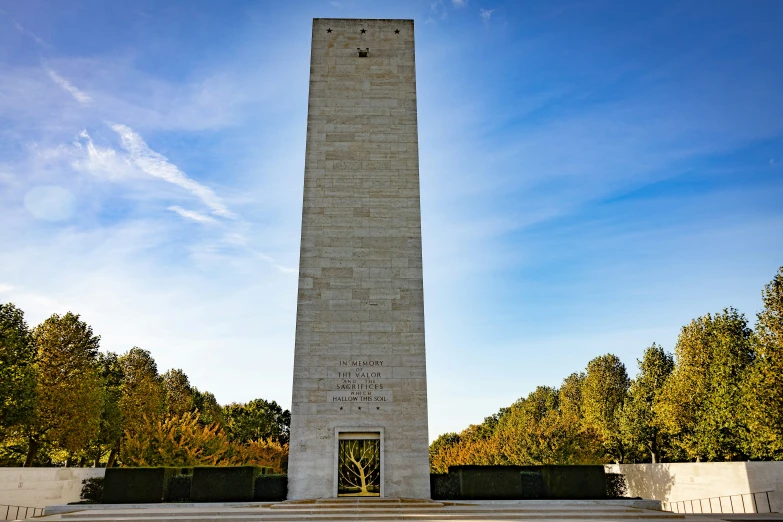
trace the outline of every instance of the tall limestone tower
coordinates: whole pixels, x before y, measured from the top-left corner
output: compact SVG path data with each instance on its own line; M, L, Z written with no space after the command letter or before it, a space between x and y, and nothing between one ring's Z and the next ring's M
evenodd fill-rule
M353 496L429 498L428 437L417 123L413 20L315 19L313 24L304 193L289 462L289 499Z

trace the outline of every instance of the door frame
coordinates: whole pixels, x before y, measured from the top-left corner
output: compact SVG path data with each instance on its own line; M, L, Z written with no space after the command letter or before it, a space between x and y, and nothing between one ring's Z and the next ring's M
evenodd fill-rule
M380 494L378 498L385 498L385 463L384 440L384 427L372 427L362 426L360 427L335 427L335 434L333 476L333 497L337 499L338 495L339 469L339 444L340 440L353 439L380 439Z

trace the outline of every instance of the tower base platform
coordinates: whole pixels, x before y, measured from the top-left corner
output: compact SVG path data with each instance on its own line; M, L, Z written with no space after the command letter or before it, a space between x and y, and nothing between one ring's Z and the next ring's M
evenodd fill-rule
M378 498L332 498L268 503L152 504L124 505L75 505L46 507L46 515L40 519L49 521L92 522L127 521L141 522L154 521L190 522L225 521L409 521L489 521L540 520L550 522L554 520L594 520L598 521L682 519L692 517L658 510L659 502L640 500L575 501L439 501L412 499ZM721 520L717 516L709 520Z

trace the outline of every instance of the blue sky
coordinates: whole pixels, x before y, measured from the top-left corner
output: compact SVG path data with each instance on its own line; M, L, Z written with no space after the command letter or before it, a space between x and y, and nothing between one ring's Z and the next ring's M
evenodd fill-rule
M207 2L0 0L0 301L17 303L34 325L53 313L78 312L102 337L102 349L123 352L135 345L151 350L161 369L181 366L199 388L213 391L221 403L263 397L290 406L311 28L312 17L414 18L416 31L426 319L431 437L476 423L540 385L555 385L599 354L615 352L635 374L637 357L654 341L673 351L679 328L698 315L735 305L752 320L760 307L760 290L783 262L783 3L774 0L654 2L596 1L394 1Z

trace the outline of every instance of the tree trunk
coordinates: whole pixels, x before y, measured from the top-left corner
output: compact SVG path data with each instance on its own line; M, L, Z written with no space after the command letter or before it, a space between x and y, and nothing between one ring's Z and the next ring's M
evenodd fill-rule
M651 457L651 461L653 464L657 463L658 451L657 434L654 434L651 442L650 449Z
M40 446L39 442L33 437L28 437L28 450L26 458L23 467L32 467L35 457Z
M115 462L118 454L118 451L116 447L113 447L110 452L106 466L107 468L114 467Z

